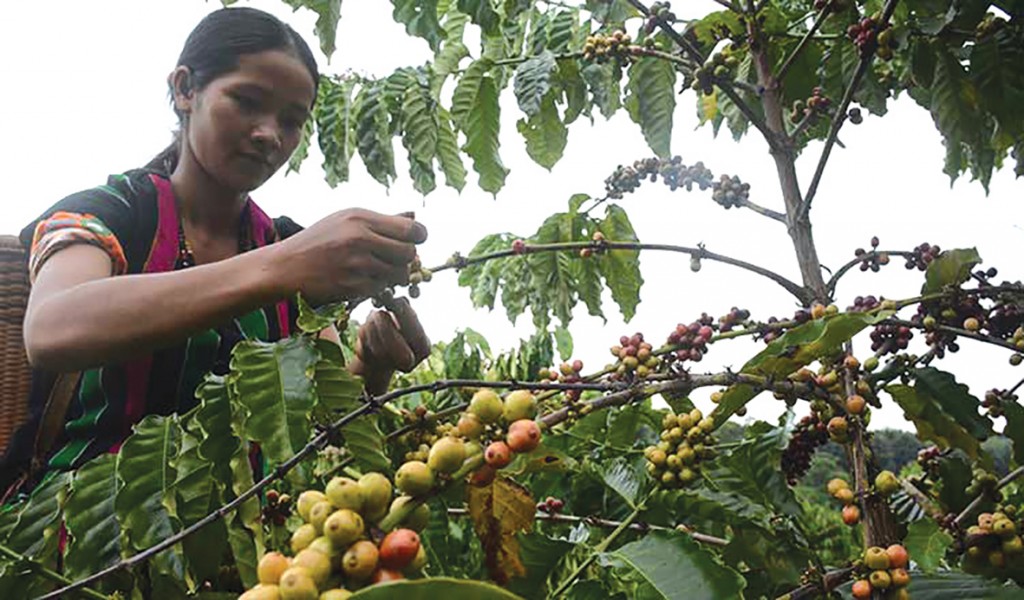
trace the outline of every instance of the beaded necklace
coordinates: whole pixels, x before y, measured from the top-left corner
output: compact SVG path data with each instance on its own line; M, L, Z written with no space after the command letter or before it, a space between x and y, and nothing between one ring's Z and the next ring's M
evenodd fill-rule
M178 226L178 254L176 262L175 269L182 269L195 266L196 262L195 256L192 248L185 234L183 223L179 213ZM238 253L240 254L249 250L252 248L252 243L249 224L249 210L247 204L242 213L239 223L238 242Z

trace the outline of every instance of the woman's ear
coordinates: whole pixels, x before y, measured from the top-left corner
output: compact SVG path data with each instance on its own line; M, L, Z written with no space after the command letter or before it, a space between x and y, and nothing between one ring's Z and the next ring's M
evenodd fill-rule
M191 72L187 66L178 66L168 77L168 82L172 92L175 111L180 114L186 114L190 112L194 102L195 96Z

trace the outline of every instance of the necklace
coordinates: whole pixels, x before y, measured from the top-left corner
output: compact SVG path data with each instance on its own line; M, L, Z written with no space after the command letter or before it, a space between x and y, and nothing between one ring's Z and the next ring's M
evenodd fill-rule
M179 214L178 223L178 254L175 266L175 270L188 268L196 265L196 260L192 247L185 234L183 222ZM249 212L247 204L239 220L239 231L237 236L238 242L238 253L240 254L247 251L252 248L251 234L249 224Z

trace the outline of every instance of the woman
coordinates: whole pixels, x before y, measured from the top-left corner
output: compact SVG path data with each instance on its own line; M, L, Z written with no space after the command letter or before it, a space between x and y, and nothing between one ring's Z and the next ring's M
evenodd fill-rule
M295 31L271 15L244 7L211 12L192 32L168 81L180 128L173 144L144 168L109 178L108 184L64 198L22 231L22 240L30 249L29 269L33 285L23 328L29 360L36 369L32 401L34 421L20 432L8 453L5 476L19 463L23 468L33 452L35 429L49 393L42 372L83 372L71 401L62 437L48 455L50 469L74 469L100 453L114 450L145 414L185 411L195 404L194 390L206 372L226 373L232 347L243 338L273 341L290 334L297 313L293 300L299 292L313 304L377 294L386 286L407 283L408 266L427 231L409 215L389 216L363 210L340 210L303 231L288 218L270 219L248 196L281 168L297 146L317 95L318 69L310 49ZM385 390L395 369L410 370L429 353L429 342L408 303L398 302L393 313L373 312L361 329L351 371L363 376L371 393ZM339 335L332 328L321 335L337 341Z

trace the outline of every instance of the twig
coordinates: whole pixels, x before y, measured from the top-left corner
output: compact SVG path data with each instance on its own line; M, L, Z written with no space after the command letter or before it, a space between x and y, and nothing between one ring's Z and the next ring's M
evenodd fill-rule
M827 17L831 12L833 0L828 0L818 13L811 27L801 39L800 41L783 63L775 77L778 81L782 81L786 73L793 63L809 42Z
M811 582L803 585L793 590L786 594L779 596L777 600L802 600L806 598L819 598L833 590L843 583L851 578L857 569L853 566L828 572L824 576L824 585L826 589L822 590L818 582Z
M851 260L838 269L826 284L826 289L830 295L833 293L840 279L851 269L866 260L869 260L883 254L890 256L908 257L913 257L915 253L907 251L885 251L871 250L862 255Z
M1024 379L1021 379L1019 382L1006 392L1007 395L1011 395L1019 389L1020 389L1023 384L1024 386Z
M583 573L596 559L600 554L607 550L610 545L625 531L627 530L640 513L641 508L637 508L623 521L622 521L610 535L602 540L593 550L589 557L574 570L558 587L550 596L554 598L559 598Z
M682 253L695 257L729 264L763 276L779 284L802 302L809 303L807 290L794 282L768 269L737 259L708 251L704 248L698 248L666 244L651 244L635 242L618 242L603 240L599 241L570 242L547 244L527 244L520 253L510 249L469 257L458 257L430 270L435 273L450 269L460 270L471 265L495 259L541 252L560 251L578 251L582 249L590 249L598 253L604 250L655 250Z
M806 218L813 200L815 196L832 149L837 139L839 131L846 119L847 110L854 94L857 90L873 59L875 52L873 50L862 57L854 74L845 92L841 102L833 119L831 127L812 179L795 221L800 221ZM895 9L898 0L887 0L882 16L876 27L884 26L890 19Z
M651 13L650 9L638 0L627 0L629 4L638 10L645 17L654 19L659 27L693 60L699 64L703 64L705 59L701 52L673 28L670 24L660 17ZM776 136L772 135L764 121L758 116L729 83L721 82L719 87L733 103L744 115L762 134L771 147L775 147L778 143Z
M740 200L738 206L744 207L764 216L783 223L787 222L784 214L761 206L748 200Z
M986 497L986 493L981 493L966 507L963 510L954 520L954 524L959 527L967 517L971 515L978 507L982 503ZM998 490L1006 486L1010 483L1024 475L1024 466L1021 466L1008 474L999 481L996 488Z
M37 561L25 556L6 546L0 544L0 555L10 559L16 564L21 565L32 571L38 575L52 582L63 585L70 585L71 581L62 575L46 567ZM82 588L76 591L80 596L96 600L109 600L110 596L101 593L89 588Z
M981 342L990 344L1018 352L1020 350L1013 344L1006 341L966 330L945 325L938 324L931 328L932 330L945 332L975 340ZM884 322L918 329L927 330L923 324L899 319L888 319Z

